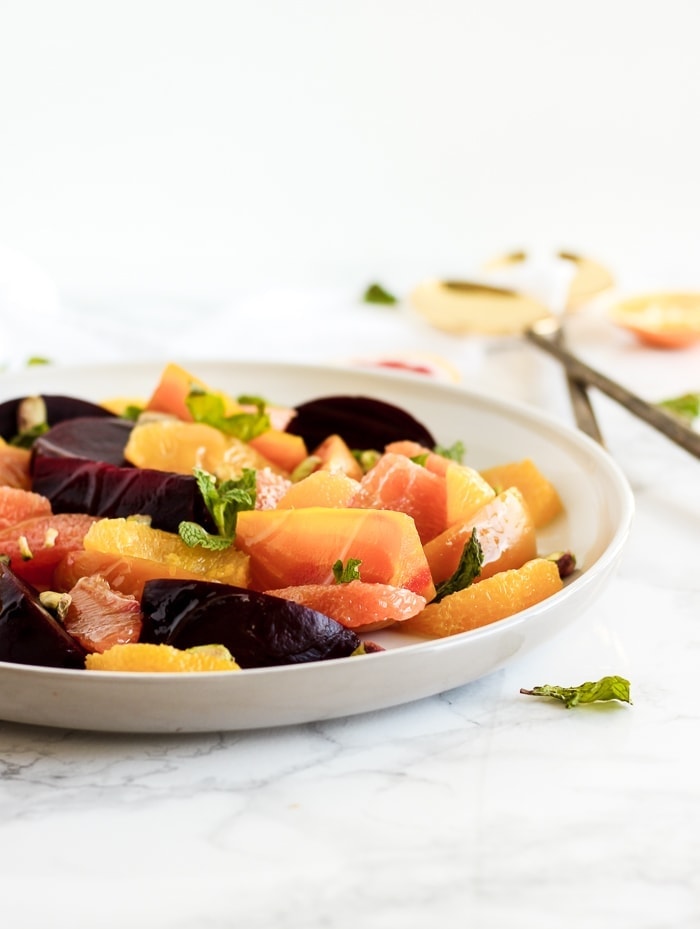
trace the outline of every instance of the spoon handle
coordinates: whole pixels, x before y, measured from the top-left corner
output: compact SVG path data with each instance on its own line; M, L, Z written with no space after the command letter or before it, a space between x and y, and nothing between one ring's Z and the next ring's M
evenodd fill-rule
M700 459L700 434L689 428L658 407L645 401L605 375L590 367L570 353L554 340L530 328L523 333L528 340L561 362L570 377L583 384L594 387L621 405L630 412L663 434L672 441L696 457Z
M578 428L602 446L606 446L596 418L587 387L586 383L567 372L567 384L573 415ZM551 339L561 350L566 351L563 327L559 326L552 334Z

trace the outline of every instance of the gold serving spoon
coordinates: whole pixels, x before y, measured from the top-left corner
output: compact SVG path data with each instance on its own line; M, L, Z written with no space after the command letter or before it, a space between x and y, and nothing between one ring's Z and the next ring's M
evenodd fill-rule
M576 421L580 428L602 445L602 439L587 392L587 387L595 387L696 457L700 457L700 434L687 427L660 408L643 400L571 354L563 345L563 315L555 315L543 305L519 292L474 281L448 280L435 280L422 283L413 292L410 298L412 305L428 322L437 328L453 334L506 335L520 335L558 360L566 371Z
M455 334L477 333L495 336L518 335L536 325L545 326L552 341L560 347L564 348L563 314L555 315L540 302L512 289L480 282L452 280L424 282L414 290L411 299L415 307L436 327ZM573 274L567 282L566 313L571 312L586 296L588 298L612 285L612 277L602 266L576 255L561 252L555 258L573 263ZM567 372L567 383L575 421L580 429L600 444L605 444L585 384ZM528 257L526 252L520 251L504 255L490 261L484 266L484 271L492 273L524 264Z

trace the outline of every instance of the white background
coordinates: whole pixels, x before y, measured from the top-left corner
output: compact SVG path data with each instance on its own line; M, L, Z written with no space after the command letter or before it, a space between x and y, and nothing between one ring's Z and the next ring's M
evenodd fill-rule
M691 0L588 0L583 4L554 0L302 0L190 1L5 0L0 7L0 247L18 250L40 264L65 294L159 293L163 295L210 296L243 287L341 285L362 287L373 278L399 288L431 275L463 273L498 252L517 248L570 249L603 261L628 287L700 287L700 133L700 4Z

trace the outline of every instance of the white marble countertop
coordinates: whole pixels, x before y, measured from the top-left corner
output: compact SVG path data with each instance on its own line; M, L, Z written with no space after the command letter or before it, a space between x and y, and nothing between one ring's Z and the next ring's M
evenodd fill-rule
M700 694L697 665L700 640L700 463L599 394L593 400L610 451L630 481L637 502L634 527L620 567L597 603L556 639L477 683L401 707L330 722L259 731L166 736L132 736L45 729L0 722L0 883L3 925L17 929L41 926L168 929L368 927L374 929L441 927L580 929L594 925L619 929L695 929L700 923L700 762L695 741L700 725ZM218 303L182 305L160 298L80 299L56 309L53 327L36 327L5 342L6 360L16 367L30 354L45 354L58 364L97 360L231 358L347 360L399 351L437 354L455 368L463 383L522 400L572 422L561 371L554 362L517 340L459 340L431 331L404 308L365 307L346 293L280 292L231 297ZM652 401L700 387L700 347L672 353L645 349L610 326L596 309L572 319L570 339L582 357ZM573 684L617 673L631 680L633 705L603 704L567 710L558 702L522 697L518 688L543 683Z

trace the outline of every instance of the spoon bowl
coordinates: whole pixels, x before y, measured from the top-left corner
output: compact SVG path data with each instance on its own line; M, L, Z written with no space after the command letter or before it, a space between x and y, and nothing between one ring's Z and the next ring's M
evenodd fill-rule
M700 293L684 292L663 292L634 297L620 302L611 308L610 317L615 324L633 334L643 345L655 348L676 349L686 348L700 341Z

